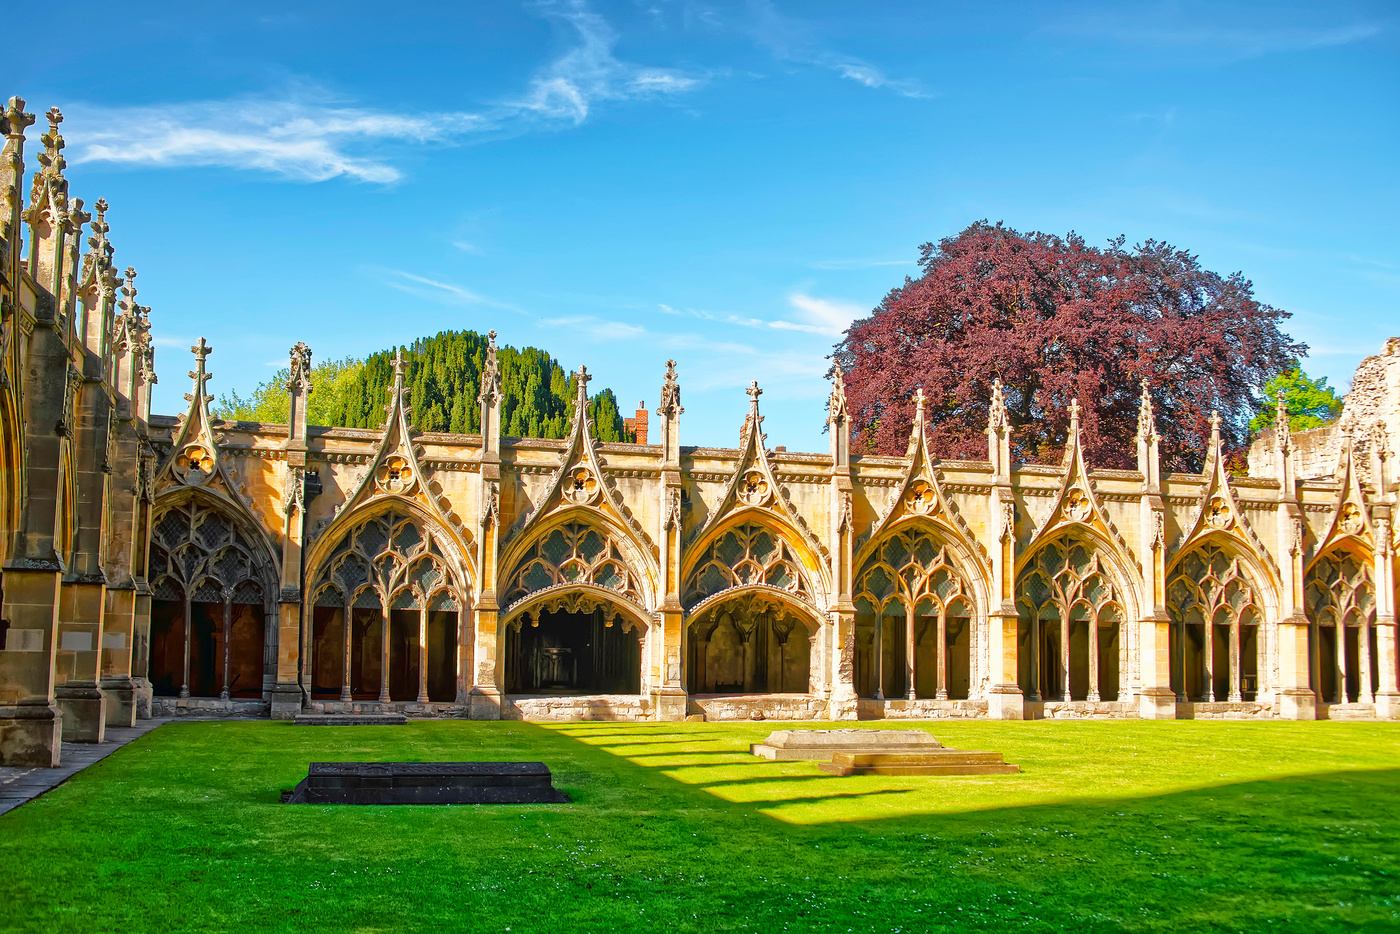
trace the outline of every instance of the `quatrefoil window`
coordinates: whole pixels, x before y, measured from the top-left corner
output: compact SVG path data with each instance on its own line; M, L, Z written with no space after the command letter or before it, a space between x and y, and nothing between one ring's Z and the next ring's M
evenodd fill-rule
M411 466L406 458L397 454L390 454L381 464L376 473L376 478L378 486L385 491L393 493L402 493L412 488L414 481Z
M1073 520L1082 522L1087 520L1091 514L1092 508L1090 501L1082 490L1076 488L1070 490L1064 501L1064 512L1067 517Z
M759 506L766 504L770 495L770 487L768 481L761 471L755 470L750 470L744 476L740 484L738 494L739 499L748 505Z
M185 482L192 484L202 483L213 474L215 462L211 452L201 444L193 443L186 446L177 457L174 464L175 473Z
M1206 513L1205 522L1209 527L1220 530L1227 530L1233 526L1233 518L1227 501L1222 497L1213 497L1209 504Z
M570 471L564 482L564 495L570 501L576 504L583 505L592 502L598 491L598 480L587 467L579 466Z
M1348 534L1358 534L1365 528L1361 512L1357 505L1349 502L1344 504L1341 509L1339 523L1341 530Z
M917 514L928 515L935 511L938 505L936 494L932 486L925 481L920 480L910 485L906 497L910 511Z

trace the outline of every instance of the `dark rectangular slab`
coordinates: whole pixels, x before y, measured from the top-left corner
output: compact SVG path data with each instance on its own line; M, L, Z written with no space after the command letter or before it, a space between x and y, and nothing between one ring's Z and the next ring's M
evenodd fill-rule
M291 803L392 804L558 803L567 802L570 798L553 788L550 770L541 762L359 763L323 763L311 763L307 777L285 799Z

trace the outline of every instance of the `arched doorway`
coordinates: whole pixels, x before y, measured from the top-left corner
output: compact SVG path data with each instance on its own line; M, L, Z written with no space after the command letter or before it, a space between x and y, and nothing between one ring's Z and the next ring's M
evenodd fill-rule
M966 699L970 692L974 603L970 584L955 564L950 549L925 530L909 529L891 534L863 564L855 585L855 688L858 696L882 699L894 697L948 699Z
M517 562L505 586L504 677L506 694L556 694L560 695L635 694L641 693L642 645L645 629L641 578L625 559L622 545L610 531L577 519L545 532Z
M1117 701L1120 694L1120 641L1125 618L1122 599L1095 546L1091 541L1066 531L1048 540L1022 569L1017 581L1018 633L1018 680L1027 700L1092 701Z
M1167 607L1171 619L1170 684L1179 701L1255 701L1259 690L1260 654L1263 648L1259 635L1262 616L1257 589L1239 560L1215 544L1206 541L1185 555L1168 576Z
M688 575L682 602L691 612L687 630L686 689L693 694L811 693L817 611L811 607L812 588L801 562L779 532L754 522L745 522L729 528L710 541Z
M154 519L150 555L150 578L152 582L151 639L149 674L155 695L171 697L262 698L267 687L270 598L277 575L263 548L255 547L227 515L192 498L164 509Z
M1305 583L1305 611L1309 621L1309 651L1310 685L1322 702L1332 704L1373 703L1379 684L1378 654L1375 633L1377 616L1374 584L1370 564L1348 548L1336 548L1319 557L1307 571Z
M306 663L312 699L350 701L450 703L459 699L459 655L466 586L436 537L422 520L403 509L390 509L367 518L346 532L317 572L311 594L311 622Z

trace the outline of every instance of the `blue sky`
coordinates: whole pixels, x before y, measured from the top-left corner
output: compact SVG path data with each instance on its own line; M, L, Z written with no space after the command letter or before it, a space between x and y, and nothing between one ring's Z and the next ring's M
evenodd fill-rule
M135 264L158 342L156 411L181 410L189 345L202 334L214 345L212 390L247 389L285 363L290 344L305 339L319 359L363 354L446 328L497 329L505 343L543 346L571 369L583 363L629 407L641 398L654 408L666 358L679 360L685 444L737 444L751 378L761 382L769 444L822 451L826 356L841 330L915 270L917 248L985 217L1027 230L1163 239L1196 252L1209 269L1247 274L1261 299L1294 313L1287 329L1314 348L1306 367L1345 389L1354 365L1400 329L1400 233L1396 232L1400 89L1396 7L1382 3L830 3L559 0L454 4L123 4L28 4L10 14L11 35L29 37L7 61L4 94L22 94L33 111L62 107L74 195L107 200L118 264Z

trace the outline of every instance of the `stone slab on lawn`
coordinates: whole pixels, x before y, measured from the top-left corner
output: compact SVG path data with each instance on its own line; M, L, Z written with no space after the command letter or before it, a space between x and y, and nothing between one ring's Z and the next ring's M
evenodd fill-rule
M943 748L940 742L929 733L919 730L836 729L832 730L785 730L772 732L764 742L750 745L750 753L767 759L829 761L838 753L884 753L929 751Z

